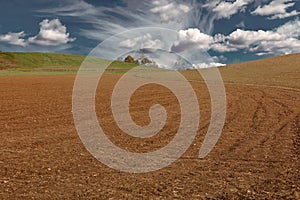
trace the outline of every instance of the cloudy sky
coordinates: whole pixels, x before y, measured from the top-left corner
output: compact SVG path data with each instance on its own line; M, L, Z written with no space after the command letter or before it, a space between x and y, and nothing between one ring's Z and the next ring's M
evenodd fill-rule
M101 42L111 36L131 29L145 27L159 27L171 29L177 32L177 37L170 41L163 41L153 38L147 33L134 39L121 41L117 46L121 48L130 48L141 41L148 47L159 48L166 42L170 43L170 51L177 52L183 52L189 49L200 49L206 51L219 63L229 63L300 52L300 1L294 0L211 0L107 0L0 0L0 50L5 51L34 51L68 53L86 55Z

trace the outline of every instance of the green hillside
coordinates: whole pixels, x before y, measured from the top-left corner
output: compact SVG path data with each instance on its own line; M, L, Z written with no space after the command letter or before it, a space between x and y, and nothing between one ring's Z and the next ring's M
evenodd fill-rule
M10 52L0 52L0 75L31 75L64 74L72 74L76 73L85 58L84 56L72 55L65 54L43 53L32 53ZM111 73L121 73L135 66L135 65L118 61L114 61L109 68ZM107 61L101 59L97 59L97 63L107 63Z

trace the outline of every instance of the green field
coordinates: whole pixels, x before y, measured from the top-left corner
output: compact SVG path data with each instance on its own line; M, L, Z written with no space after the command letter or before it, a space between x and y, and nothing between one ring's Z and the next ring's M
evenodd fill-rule
M15 75L43 75L66 74L76 74L80 66L86 57L82 56L64 54L42 53L32 53L0 52L0 76ZM118 61L114 61L109 67L108 73L122 73L136 66L135 64L131 64ZM100 66L108 63L112 61L105 60L96 58L97 59L92 59Z

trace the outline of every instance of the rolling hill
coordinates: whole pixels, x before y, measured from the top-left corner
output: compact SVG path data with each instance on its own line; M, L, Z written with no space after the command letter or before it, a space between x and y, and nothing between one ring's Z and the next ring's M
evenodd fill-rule
M252 84L259 85L271 85L281 87L285 87L300 88L300 53L294 54L283 56L254 61L229 65L226 67L221 67L220 70L222 75L225 82L232 83Z
M65 54L43 53L36 53L6 52L0 52L0 75L36 75L59 74L75 74L86 57L82 56ZM110 67L110 71L116 73L120 73L126 69L134 67L135 65L118 61L114 61ZM104 62L106 61L102 59L97 60L97 61L98 63Z
M276 57L265 59L233 64L222 67L218 67L222 75L224 82L228 84L243 84L267 86L282 87L296 88L300 88L300 53L284 56ZM197 74L193 70L183 72L183 74L193 80L201 80Z
M84 59L86 57L74 55L59 54L47 53L24 53L14 52L10 53L6 52L1 52L0 55L0 69L13 69L17 68L25 71L30 70L37 68L48 67L78 67Z
M249 84L285 87L300 88L300 53L285 56L275 57L266 59L234 64L229 65L219 68L225 83L230 84ZM37 75L60 74L75 74L79 68L85 57L83 56L63 54L43 53L8 53L0 52L0 75ZM137 65L118 61L115 61L110 67L109 73L123 73ZM201 81L201 77L193 70L189 70L180 72L190 80ZM98 59L100 63L105 60Z

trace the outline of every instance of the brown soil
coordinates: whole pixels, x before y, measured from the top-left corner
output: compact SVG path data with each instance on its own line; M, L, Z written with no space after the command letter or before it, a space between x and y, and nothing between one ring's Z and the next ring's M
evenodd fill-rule
M111 169L94 159L83 146L76 132L72 116L72 89L75 76L71 75L59 76L13 76L0 78L0 128L1 132L0 177L0 199L90 199L94 198L99 199L172 199L176 198L189 199L201 199L205 198L222 199L299 199L300 191L300 102L300 91L266 86L251 86L232 84L226 85L228 104L226 123L221 137L213 151L205 159L198 159L198 152L208 127L210 115L210 106L209 95L204 84L196 81L191 82L199 98L201 113L200 128L192 146L178 161L163 169L155 172L144 174L128 174ZM161 103L169 111L167 123L162 132L152 138L144 140L137 140L126 135L118 129L111 115L109 97L114 84L121 75L105 75L97 100L97 112L100 123L108 133L111 140L120 147L135 152L146 152L160 148L171 140L178 127L180 117L179 106L172 93L161 87L154 85L147 85L136 92L132 98L131 105L131 113L137 124L144 125L149 124L148 109L154 103Z

